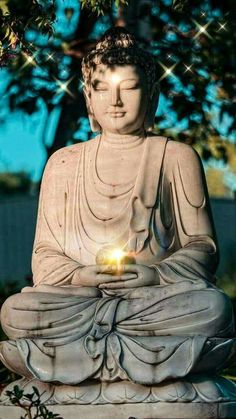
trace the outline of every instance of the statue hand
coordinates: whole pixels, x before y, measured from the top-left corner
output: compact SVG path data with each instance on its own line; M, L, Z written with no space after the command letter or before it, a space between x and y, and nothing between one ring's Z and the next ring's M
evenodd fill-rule
M100 283L99 288L107 289L128 288L133 288L142 287L146 286L159 285L159 281L158 274L153 267L149 267L145 265L133 264L129 264L131 265L126 265L122 266L122 273L119 275L113 275L110 281L105 281L107 282ZM117 269L114 266L113 269ZM110 269L112 267L107 267ZM104 273L104 268L103 271Z
M101 284L108 283L119 280L122 277L115 275L115 271L113 266L103 265L104 266L96 265L90 265L82 268L78 271L78 276L72 280L71 284L76 286L89 287L99 287ZM125 280L137 278L137 275L129 271L123 275Z

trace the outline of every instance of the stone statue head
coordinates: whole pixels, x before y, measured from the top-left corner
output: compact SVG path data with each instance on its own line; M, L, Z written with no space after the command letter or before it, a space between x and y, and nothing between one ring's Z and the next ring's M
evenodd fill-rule
M84 81L84 91L92 132L101 131L105 129L112 132L117 132L127 134L135 132L142 127L146 130L152 130L154 123L154 119L159 97L159 86L157 80L156 65L154 60L150 53L140 48L133 35L129 33L126 29L119 27L115 27L106 31L101 40L97 42L95 49L91 50L84 58L82 62L82 70Z

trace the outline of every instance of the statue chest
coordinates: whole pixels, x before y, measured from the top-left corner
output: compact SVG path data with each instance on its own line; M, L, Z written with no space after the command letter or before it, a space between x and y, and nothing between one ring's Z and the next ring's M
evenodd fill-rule
M95 163L96 157L96 147L91 147L81 154L81 160L78 166L78 172L77 179L74 183L75 187L74 202L69 208L73 208L73 216L68 218L74 223L70 228L70 234L76 231L77 242L80 247L83 263L92 263L91 258L94 258L98 250L105 245L110 244L129 244L140 256L145 253L145 259L152 255L156 257L160 250L160 243L158 231L163 233L159 215L160 209L156 204L157 193L160 176L154 174L158 172L158 159L155 160L155 171L153 174L147 170L147 163L141 158L141 163L136 171L136 175L133 179L126 182L119 182L119 171L117 170L117 180L113 183L104 178L111 172L115 178L115 163L119 162L119 158L113 161L114 165L114 169L105 158L106 165L100 166L99 172ZM148 180L148 190L146 184L146 180Z

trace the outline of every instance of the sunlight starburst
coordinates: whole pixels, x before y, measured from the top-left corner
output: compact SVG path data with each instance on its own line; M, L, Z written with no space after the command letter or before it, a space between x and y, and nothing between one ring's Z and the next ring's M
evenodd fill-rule
M57 94L66 93L72 97L73 98L75 98L74 94L70 91L69 87L68 87L72 80L73 80L74 76L69 79L70 80L64 81L62 81L55 78L56 83L58 87L56 93Z
M212 38L208 31L207 30L208 26L211 24L212 20L211 20L204 25L199 24L197 21L193 20L193 21L197 27L198 29L198 31L194 37L194 39L197 39L200 35L204 34L205 35L209 38L212 39Z
M47 53L46 56L46 60L49 61L55 61L54 57L54 53Z
M227 31L226 26L226 22L222 23L218 22L219 26L218 31L225 30L223 31Z
M194 65L192 64L189 65L185 64L184 63L185 69L184 73L189 72L193 73L192 66Z
M23 54L25 61L23 65L21 66L19 70L21 70L30 65L36 67L37 65L36 61L35 60L36 55L37 55L36 53L32 55L29 55L23 52L22 54Z
M85 84L83 80L80 79L79 82L79 91L81 91L85 88Z
M159 78L159 82L160 81L169 76L176 77L173 72L174 68L176 67L177 63L173 64L171 67L167 67L160 61L158 61L159 65L163 68L164 71L163 75Z

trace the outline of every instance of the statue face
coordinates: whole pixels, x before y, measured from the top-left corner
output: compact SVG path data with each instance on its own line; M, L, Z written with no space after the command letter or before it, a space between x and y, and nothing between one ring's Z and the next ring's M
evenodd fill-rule
M101 64L97 66L96 70L93 72L91 80L91 87L90 104L95 117L102 129L105 133L124 134L132 134L143 126L148 104L148 94L146 77L141 68L131 65L119 65L109 66Z

